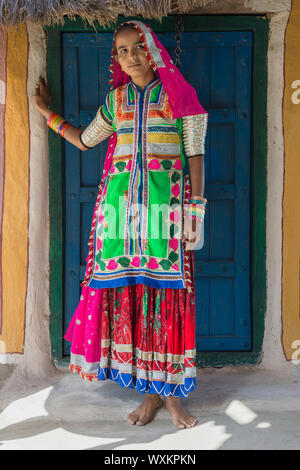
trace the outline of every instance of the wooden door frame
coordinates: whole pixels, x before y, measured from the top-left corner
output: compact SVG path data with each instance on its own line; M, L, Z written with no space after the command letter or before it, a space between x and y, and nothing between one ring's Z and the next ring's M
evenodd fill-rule
M266 204L267 182L267 64L269 25L269 17L253 15L221 16L217 15L184 15L185 31L211 32L224 31L253 31L253 57L251 149L250 204L252 211L250 243L250 282L252 351L206 351L197 353L197 366L206 367L219 367L231 365L249 365L259 363L261 359L266 309ZM50 331L52 350L52 359L55 364L65 367L68 363L67 358L63 356L63 311L64 307L63 224L63 143L61 137L50 131L49 136L49 204L50 226L50 253L49 257L50 271ZM86 25L78 18L74 21L66 19L65 23L50 27L45 27L47 38L47 80L50 85L52 100L51 106L57 113L62 113L63 107L62 84L62 56L61 41L62 33L95 32L94 28ZM175 14L164 18L161 23L153 20L144 20L157 32L174 32ZM97 32L113 32L116 26L125 20L124 16L120 16L117 23L111 28L96 27ZM128 19L142 19L137 17L126 17Z

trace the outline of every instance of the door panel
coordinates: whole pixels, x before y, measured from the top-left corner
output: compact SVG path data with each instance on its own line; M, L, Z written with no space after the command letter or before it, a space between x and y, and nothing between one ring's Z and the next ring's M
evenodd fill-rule
M205 241L203 249L195 252L195 273L197 324L197 351L251 350L250 283L250 144L252 61L252 32L185 32L181 44L182 74L196 89L200 102L209 113L209 125L206 141L205 168L205 196L208 200L205 222ZM91 221L107 147L108 139L95 148L82 153L75 147L65 141L65 304L64 329L66 329L79 302L80 282L84 276ZM83 128L92 120L109 90L109 66L112 41L112 33L63 33L64 116L73 124ZM176 42L173 33L159 33L158 37L175 61ZM64 353L69 354L70 343L65 342Z

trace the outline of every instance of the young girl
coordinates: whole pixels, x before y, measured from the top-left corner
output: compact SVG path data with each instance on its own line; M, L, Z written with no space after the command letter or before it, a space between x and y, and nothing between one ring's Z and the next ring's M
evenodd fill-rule
M180 397L186 397L196 386L194 259L193 249L198 241L207 200L203 197L204 185L204 147L208 115L199 102L194 88L187 83L150 27L140 21L126 21L114 31L110 70L112 74L111 89L90 125L83 131L73 126L48 108L50 96L45 82L41 77L35 93L36 105L47 120L48 126L84 152L110 137L92 223L86 272L79 303L64 338L71 342L70 370L89 380L113 380L123 387L133 388L147 395L142 404L127 417L130 424L143 425L151 421L164 400L176 428L194 427L196 419L185 412L180 403ZM184 172L187 157L190 175Z

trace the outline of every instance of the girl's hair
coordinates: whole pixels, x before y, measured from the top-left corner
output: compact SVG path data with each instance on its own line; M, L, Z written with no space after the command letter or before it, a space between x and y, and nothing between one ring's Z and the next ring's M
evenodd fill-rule
M125 24L120 27L115 35L115 42L113 48L113 55L117 55L116 42L116 38L119 33L126 30L132 30L136 31L136 29L134 25L132 24Z

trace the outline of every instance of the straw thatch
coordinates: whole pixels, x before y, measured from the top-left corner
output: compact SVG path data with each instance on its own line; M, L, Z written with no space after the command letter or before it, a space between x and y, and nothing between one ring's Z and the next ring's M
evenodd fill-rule
M111 26L116 22L118 15L131 16L140 16L150 19L155 19L161 21L163 17L170 13L184 13L194 7L197 6L201 7L213 3L213 0L182 0L178 1L170 0L0 0L0 22L4 25L14 25L28 21L44 25L56 24L63 21L67 17L74 19L77 15L90 24L92 24L97 20L101 26Z

